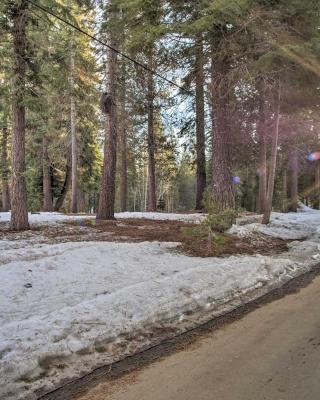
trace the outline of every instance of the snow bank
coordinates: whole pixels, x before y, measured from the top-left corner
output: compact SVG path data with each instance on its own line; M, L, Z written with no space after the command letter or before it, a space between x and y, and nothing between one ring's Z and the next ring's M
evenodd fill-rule
M140 218L158 220L171 220L175 221L194 222L199 222L204 218L204 214L199 213L187 214L166 213L152 212L124 212L120 213L115 213L116 218Z
M85 218L91 216L83 215L67 215L62 213L52 212L43 212L39 213L34 213L36 214L30 213L28 215L30 224L44 224L60 222L71 220L77 220ZM9 212L0 212L0 223L5 221L5 223L10 221L11 213Z
M319 212L319 210L316 210L311 208L300 201L298 201L298 211L301 212Z
M0 241L0 398L8 400L37 399L37 395L53 389L64 380L69 380L91 371L95 367L123 358L168 337L230 310L279 286L293 277L303 273L319 262L320 213L306 212L300 214L274 215L270 226L260 228L273 235L308 236L308 240L291 242L288 253L278 256L237 256L225 258L198 258L185 256L176 252L174 243L134 243L92 242L65 243L52 245L22 241ZM237 227L252 233L258 224Z
M117 218L138 218L158 220L172 220L188 222L199 222L203 218L203 214L196 213L192 214L179 214L171 213L149 212L124 212L120 213L116 213L115 216ZM85 214L79 215L67 215L62 213L52 212L42 212L35 214L29 213L29 220L30 224L49 224L68 221L80 220L86 218L95 219L94 215ZM0 212L0 223L2 222L6 223L10 221L10 212Z
M309 211L305 210L300 213L288 213L284 214L280 213L272 213L271 221L267 226L259 223L252 223L244 225L234 225L229 231L229 233L238 235L244 237L248 237L256 233L261 233L286 240L300 240L308 237L315 233L320 225L320 211L311 209Z

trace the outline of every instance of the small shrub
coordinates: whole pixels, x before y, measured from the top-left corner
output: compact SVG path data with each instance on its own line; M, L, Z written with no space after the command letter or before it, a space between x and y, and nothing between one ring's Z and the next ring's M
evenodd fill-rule
M236 221L237 211L233 209L229 209L221 210L214 199L211 191L207 190L204 195L203 205L207 215L203 221L198 226L186 227L182 228L184 234L187 238L187 242L191 240L193 243L193 246L195 241L200 246L207 244L207 254L211 254L213 251L213 242L215 245L215 249L224 247L228 241L228 238L222 234L233 225L232 224Z
M202 223L209 231L214 232L214 231L219 232L223 232L230 228L234 224L236 220L237 215L237 211L234 209L228 209L222 210L218 207L217 203L214 198L211 190L207 190L204 195L204 199L203 202L205 210L208 214Z

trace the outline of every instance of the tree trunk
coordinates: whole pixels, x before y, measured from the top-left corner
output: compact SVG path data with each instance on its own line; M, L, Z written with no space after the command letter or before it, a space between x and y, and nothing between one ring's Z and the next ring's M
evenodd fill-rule
M278 145L279 130L280 114L280 82L277 91L278 91L276 100L275 123L272 140L271 158L270 162L268 183L267 194L267 199L266 208L263 217L262 223L267 225L270 221L270 219L272 208L273 197L275 178L276 168Z
M23 0L19 4L13 11L13 30L14 62L13 97L13 122L12 145L12 205L11 222L10 226L12 230L24 230L29 229L27 203L27 191L25 177L26 168L25 167L25 107L24 103L25 91L26 48L27 0Z
M196 81L196 159L197 181L196 204L196 209L199 210L203 209L203 194L206 187L206 170L205 147L205 137L204 114L204 78L203 63L204 61L202 35L199 35L197 42L195 73Z
M70 66L70 117L71 139L71 156L72 164L71 168L72 172L71 183L71 213L77 213L78 211L77 198L78 194L77 173L77 149L76 126L76 111L74 95L74 68L75 70L73 49L71 49Z
M298 154L297 149L291 149L290 153L289 154L289 197L288 210L292 212L297 212L298 204Z
M126 97L125 76L126 72L125 68L125 64L123 62L122 70L122 74L123 80L121 93L120 98L120 117L119 121L120 139L120 155L121 159L120 172L120 208L122 212L127 211L127 141L126 118Z
M154 89L153 74L150 72L148 72L147 93L148 122L147 142L148 144L148 202L147 209L150 213L156 211L156 191L155 168L155 149L154 126ZM149 61L148 65L152 70L153 66L153 59L152 48L149 55Z
M10 202L9 179L9 173L8 150L8 132L7 121L6 116L4 117L3 126L1 144L1 170L2 192L2 210L5 212L10 210Z
M256 197L257 199L256 192L256 177L255 173L251 173L251 189L252 187L251 196L251 207L250 211L253 212L255 212L256 208Z
M315 176L315 180L316 198L316 208L319 209L320 209L320 161L317 161L316 163Z
M62 207L67 193L71 184L71 170L70 166L71 162L70 157L69 155L67 162L65 176L64 182L59 196L56 201L54 209L56 211L60 211L60 210Z
M228 69L227 60L216 60L212 59L212 101L214 105L214 109L212 113L212 141L213 145L212 162L212 169L213 195L219 209L235 208L235 196L232 178L232 169L231 146L232 141L229 123L229 100L227 94L229 90L227 81L226 72Z
M97 219L104 220L109 220L114 219L115 188L116 166L117 127L116 104L116 91L117 53L108 48L108 71L107 92L102 97L101 105L105 116L105 134L103 170L97 217ZM112 47L116 47L115 34L111 28L109 34L110 40L110 44ZM114 18L115 12L113 9L111 12L111 18Z
M77 201L77 207L78 211L76 212L82 213L86 212L86 197L84 192L78 186Z
M50 163L48 153L48 138L44 134L42 143L43 147L43 159L42 157L43 163L43 211L48 212L54 211L53 210L53 206L52 195L51 184Z
M286 168L283 168L282 183L282 212L284 213L288 212L288 179L287 172Z
M259 117L257 129L258 133L259 147L259 162L258 173L259 183L258 204L257 211L259 214L263 214L266 208L267 194L267 154L266 131L266 124L265 101L265 95L264 90L260 90L259 113Z

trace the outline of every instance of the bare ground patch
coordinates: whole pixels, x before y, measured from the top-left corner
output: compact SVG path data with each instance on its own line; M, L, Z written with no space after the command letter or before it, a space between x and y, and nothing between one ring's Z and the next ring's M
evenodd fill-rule
M262 234L258 234L249 238L241 238L233 235L223 234L217 234L216 240L209 240L206 234L200 229L198 224L194 224L178 221L135 219L122 219L120 220L96 222L91 220L84 220L79 223L82 229L88 228L94 231L94 235L102 240L107 240L127 242L157 241L164 242L179 242L178 250L191 256L208 257L218 256L219 257L238 254L278 254L287 251L287 242L281 239L270 237Z
M137 219L121 219L109 221L96 221L92 219L85 219L81 220L47 225L42 224L33 226L31 230L23 232L10 232L5 224L0 227L0 240L21 240L36 241L40 243L49 243L53 244L66 242L91 241L141 242L146 241L173 242L179 243L177 250L190 256L207 257L221 257L239 254L245 254L249 255L258 254L266 255L277 254L287 251L287 241L257 233L249 238L242 238L232 235L218 233L215 240L209 240L207 234L200 229L198 224L188 223L180 221Z

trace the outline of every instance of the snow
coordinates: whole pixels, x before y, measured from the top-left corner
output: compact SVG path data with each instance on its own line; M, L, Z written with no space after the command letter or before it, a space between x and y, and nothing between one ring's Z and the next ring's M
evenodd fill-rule
M69 220L78 220L87 217L86 215L67 215L62 213L52 212L51 212L29 213L28 215L30 224L43 224L59 222L63 222ZM9 222L10 220L11 213L9 212L0 212L0 223L3 222Z
M205 258L189 257L176 251L176 243L143 242L139 243L89 242L47 244L29 240L12 241L0 240L0 398L9 400L36 399L38 395L55 388L64 380L70 380L86 373L99 366L115 361L149 346L169 336L190 328L215 316L219 315L263 294L306 271L319 262L320 212L306 211L298 214L273 214L271 225L263 226L256 223L233 227L234 233L249 236L257 231L273 236L293 238L288 252L278 256L236 256L225 258ZM42 213L31 215L32 223L53 223L76 217Z
M161 220L173 220L189 222L200 222L204 215L199 213L187 214L164 213L160 212L123 212L121 213L116 213L115 217L120 219L123 218L131 218ZM60 222L80 220L86 218L95 219L95 216L91 214L73 215L69 215L61 213L55 212L42 212L38 213L29 213L29 224L39 224L56 223ZM10 212L0 212L0 222L6 223L10 221Z
M229 233L236 234L243 237L248 237L253 234L258 233L262 233L273 237L277 237L286 240L297 240L304 239L315 233L320 225L320 211L311 209L309 211L305 210L300 213L288 213L284 214L280 213L272 213L271 221L267 226L259 223L252 223L245 225L234 225L229 231Z
M298 201L298 211L301 212L317 212L320 210L316 210L311 208L300 201Z
M124 212L120 213L116 213L115 216L117 218L140 218L158 220L172 220L188 222L198 222L202 220L204 216L204 215L200 213L186 214L164 213L156 212Z

